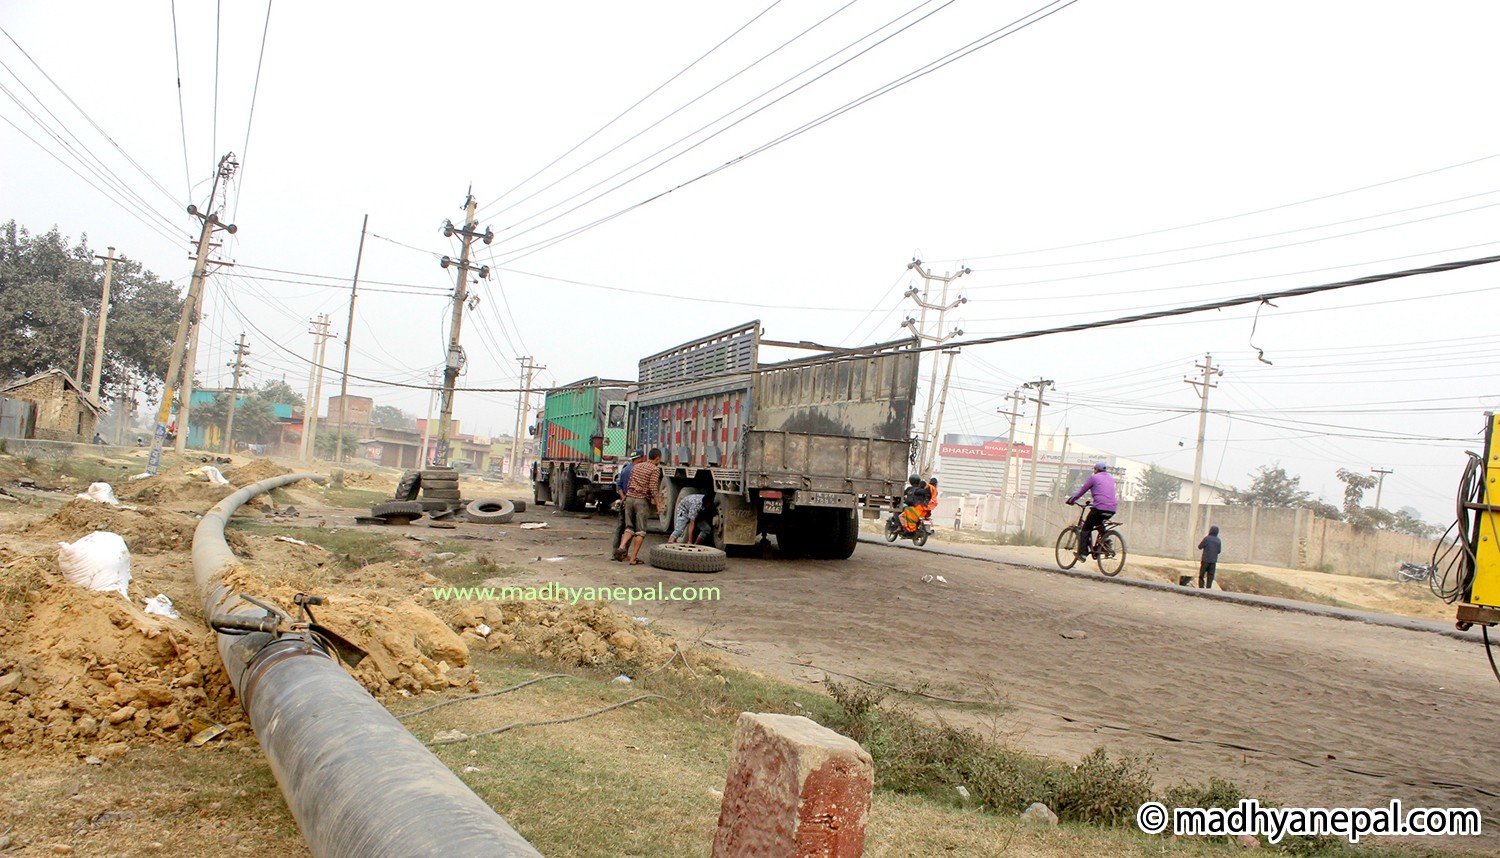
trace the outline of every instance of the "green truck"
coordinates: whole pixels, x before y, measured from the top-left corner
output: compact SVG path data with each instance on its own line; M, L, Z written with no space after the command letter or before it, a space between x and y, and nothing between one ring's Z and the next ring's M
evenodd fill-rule
M540 452L532 470L535 502L551 503L563 510L580 511L590 504L602 511L608 509L617 496L614 481L615 475L628 459L628 396L634 383L592 377L546 391L544 410L532 431L538 440Z

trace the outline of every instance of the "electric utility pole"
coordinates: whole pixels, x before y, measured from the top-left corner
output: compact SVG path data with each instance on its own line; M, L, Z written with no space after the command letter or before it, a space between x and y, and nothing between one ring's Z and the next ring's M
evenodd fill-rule
M912 285L903 296L912 299L921 309L919 320L907 319L901 325L912 330L921 341L939 345L951 338L964 335L962 330L955 330L946 334L929 334L927 330L927 310L937 311L936 329L941 332L946 312L966 303L966 297L961 296L951 304L947 300L949 285L958 278L972 272L967 266L956 272L940 276L927 273L920 259L915 259L907 266L925 280L921 293ZM933 405L937 397L937 362L936 357L933 362L922 429L918 460L920 471L927 472L932 467L936 430L932 424ZM929 302L932 281L942 282L941 298L936 304Z
M1055 381L1039 378L1035 381L1023 383L1023 388L1035 390L1035 398L1027 397L1026 401L1037 403L1037 407L1028 483L1028 494L1023 523L1023 531L1030 534L1033 518L1037 470L1039 462L1039 446L1042 409L1047 404L1043 398L1047 387L1055 387Z
M309 320L310 327L308 333L314 336L313 354L305 400L303 430L299 450L299 459L305 463L310 457L315 457L315 440L321 408L321 387L323 368L325 361L327 340L337 336L329 330L330 317L325 313L319 315L318 320Z
M1201 371L1201 379L1184 378L1185 383L1192 385L1200 398L1200 411L1190 509L1190 514L1187 544L1191 547L1197 537L1199 526L1198 522L1203 454L1205 441L1209 391L1219 385L1211 380L1216 376L1223 376L1223 371L1213 365L1211 354L1206 354L1203 364L1195 364L1195 368Z
M940 431L946 402L947 393L954 361L960 350L955 349L941 351L948 357L938 402L936 418L933 425L933 443L930 445L926 462L922 472L930 476L939 446ZM937 365L934 361L934 370Z
M343 442L348 409L347 404L348 372L358 277L362 260L362 251L368 223L368 214L363 219L354 275L351 286L351 293L346 334L344 341L344 356L341 380L339 417L334 460L336 464L342 464Z
M493 240L493 231L487 228L483 233L478 233L476 216L477 202L470 191L464 205L465 219L463 227L456 227L449 221L445 221L442 234L451 238L455 233L463 237L460 259L456 261L447 256L441 257L440 264L442 268L457 267L457 273L450 327L450 341L445 365L437 446L432 463L437 467L446 467L448 463L454 395L457 379L465 362L465 356L460 343L463 309L469 299L468 286L470 270L476 270L481 279L488 279L489 266L471 266L469 260L473 241L480 238L486 246Z
M423 427L423 435L418 468L426 468L431 462L431 458L428 454L432 424L432 416L436 395L440 389L439 385L441 380L439 372L434 370L430 377L429 403Z
M232 152L221 159L210 194L207 213L203 213L191 204L187 210L190 215L200 218L203 222L198 243L194 269L183 309L181 313L163 389L146 472L152 476L158 472L169 419L175 386L183 367L183 359L190 317L199 300L205 275L211 238L215 227L233 234L238 230L234 224L224 224L219 218L214 206L221 181L226 184L238 165L234 160Z
M243 331L235 348L235 358L233 362L226 365L233 368L232 392L230 397L222 452L226 454L233 454L232 435L240 379L244 369L244 358L249 354L250 350L246 342L246 335Z
M1377 491L1374 508L1378 511L1381 505L1381 494L1383 487L1383 481L1386 475L1394 473L1393 470L1382 468L1372 468L1371 473L1378 475Z
M998 412L1008 414L1008 422L1009 426L1006 438L1007 449L1003 475L1003 486L998 534L1003 536L1008 526L1008 505L1011 492L1011 467L1015 452L1015 430L1019 404L1027 399L1021 395L1018 388L1005 397L1011 403L1008 412Z
M96 337L90 388L90 396L99 403L106 325L109 309L112 269L115 256L115 248L110 246L106 257L101 257L96 254L95 259L105 259L105 271ZM82 384L81 377L78 382Z
M82 377L85 366L85 358L88 336L89 313L85 307L82 311L82 319L77 364L74 378L81 387Z
M179 429L175 443L175 449L178 454L184 454L191 427L192 394L194 389L198 349L202 341L204 316L203 307L208 283L205 278L204 286L200 293L193 313L184 365L184 370L179 399L178 425ZM209 259L207 264L233 268L235 264L216 259Z
M535 365L532 357L527 356L518 359L522 369L522 390L518 394L518 412L510 459L510 469L509 478L512 483L516 481L521 458L520 453L524 428L529 410L529 401L532 382L536 371L547 367Z

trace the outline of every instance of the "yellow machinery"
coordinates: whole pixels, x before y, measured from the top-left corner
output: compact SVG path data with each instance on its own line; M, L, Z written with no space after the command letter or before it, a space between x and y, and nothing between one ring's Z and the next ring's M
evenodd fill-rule
M1472 457L1460 488L1459 501L1461 505L1457 527L1461 552L1457 558L1457 619L1460 630L1479 625L1486 627L1500 623L1500 442L1500 417L1493 413L1485 413L1483 458Z

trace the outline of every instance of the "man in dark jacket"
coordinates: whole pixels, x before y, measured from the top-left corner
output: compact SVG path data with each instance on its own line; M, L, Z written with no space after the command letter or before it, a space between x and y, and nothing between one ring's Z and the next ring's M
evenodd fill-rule
M1198 584L1199 589L1212 589L1215 576L1217 560L1222 550L1222 542L1219 536L1219 527L1215 525L1210 528L1209 534L1200 542L1198 546L1202 551Z

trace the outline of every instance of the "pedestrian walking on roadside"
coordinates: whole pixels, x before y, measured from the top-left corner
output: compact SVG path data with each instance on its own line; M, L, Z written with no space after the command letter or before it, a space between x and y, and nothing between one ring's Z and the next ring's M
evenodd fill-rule
M643 544L649 519L654 510L659 516L660 510L659 492L661 473L661 449L651 448L646 461L635 465L632 470L625 497L625 526L624 533L614 555L614 560L623 561L630 545L629 565L641 565L638 555Z
M1199 589L1212 589L1215 576L1217 560L1222 550L1222 541L1218 535L1220 528L1215 525L1210 527L1209 533L1200 542L1198 546L1202 551L1198 584Z

